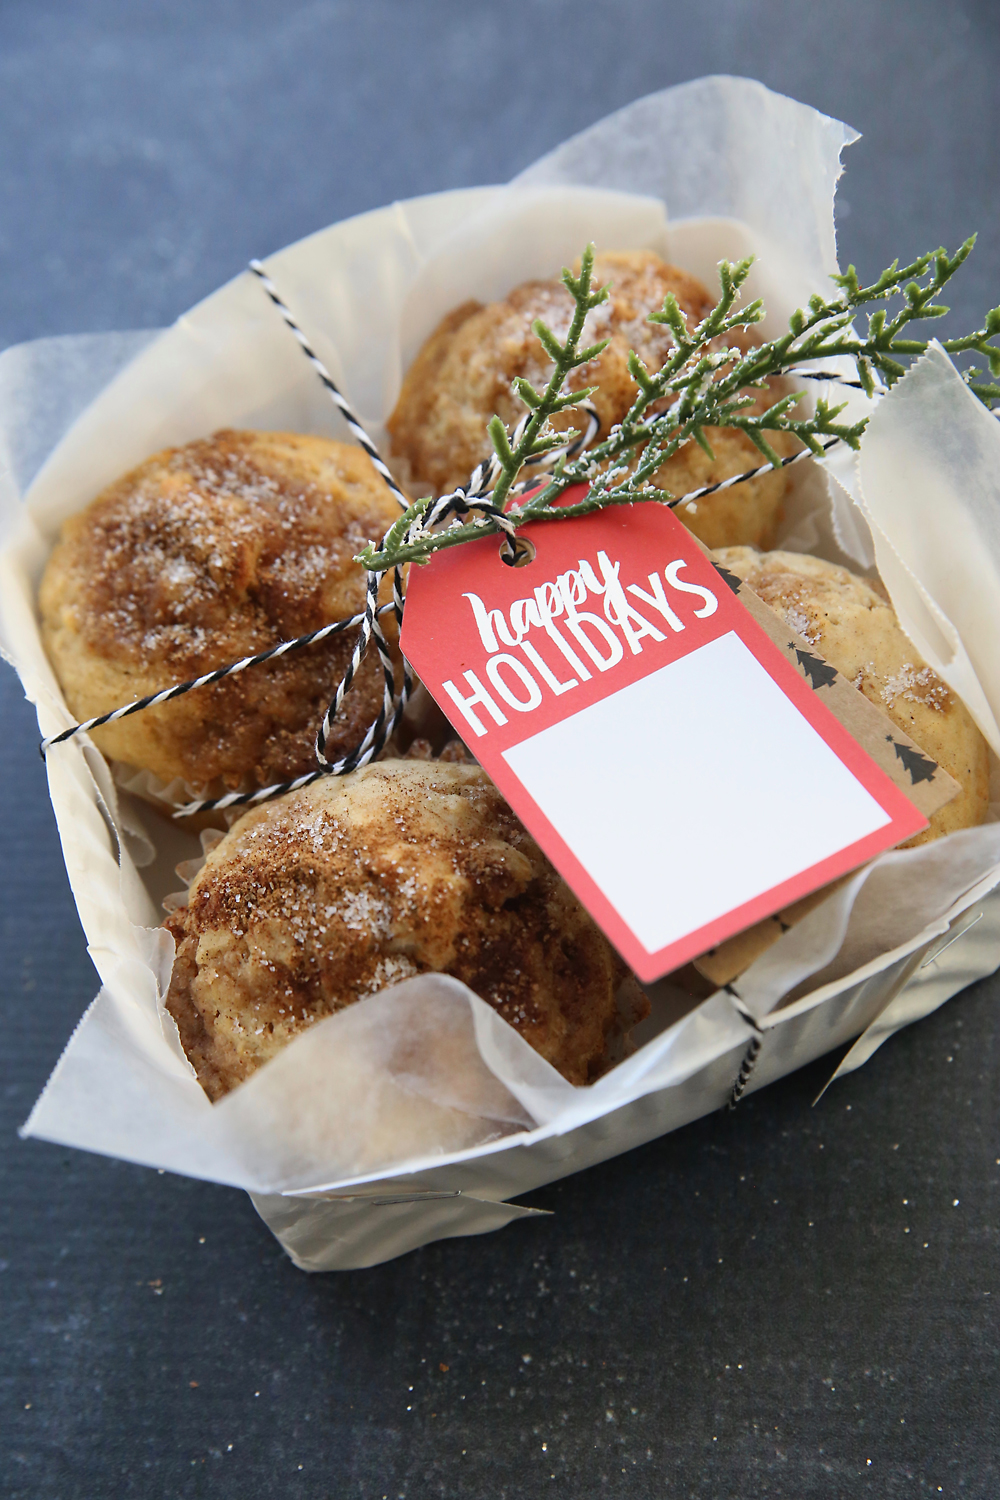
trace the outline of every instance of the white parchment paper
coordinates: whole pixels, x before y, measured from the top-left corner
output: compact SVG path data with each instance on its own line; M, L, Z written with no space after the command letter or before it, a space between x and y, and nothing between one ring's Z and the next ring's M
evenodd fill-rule
M70 877L102 986L25 1128L30 1134L248 1188L301 1265L369 1264L440 1233L478 1232L506 1221L497 1202L714 1109L730 1089L752 1029L722 994L691 1011L661 986L638 1052L589 1089L572 1088L484 1003L451 978L417 978L319 1023L218 1106L208 1104L162 1005L172 956L170 938L158 928L161 899L178 885L173 866L198 854L197 839L140 808L112 779L100 755L77 740L48 756L48 779ZM719 257L758 254L751 293L765 296L773 329L836 268L831 198L851 129L745 79L712 78L641 100L554 151L508 188L475 189L409 201L333 226L272 257L267 268L337 380L379 437L407 362L441 315L469 296L488 301L527 276L553 275L593 238L601 249L653 247L712 284ZM346 435L320 384L253 277L241 275L162 333L41 341L0 355L0 633L48 735L72 722L40 645L34 600L41 570L61 522L122 472L157 449L234 425ZM873 544L906 628L996 741L1000 680L993 614L998 605L997 469L981 415L942 355L931 356L882 403L858 465L841 457L838 484L816 468L796 467L784 544L868 567ZM907 981L928 945L976 900L989 915L976 929L976 974L1000 962L1000 915L988 897L1000 874L1000 823L925 848L881 857L792 931L739 981L745 1001L768 1035L756 1082L780 1075L870 1025ZM399 1210L376 1223L354 1209L359 1186L393 1179L419 1195L463 1195L469 1208ZM944 971L928 977L905 1020L950 994ZM313 1195L310 1211L282 1208L287 1193ZM928 461L906 465L917 432ZM395 1045L404 1017L415 1047Z

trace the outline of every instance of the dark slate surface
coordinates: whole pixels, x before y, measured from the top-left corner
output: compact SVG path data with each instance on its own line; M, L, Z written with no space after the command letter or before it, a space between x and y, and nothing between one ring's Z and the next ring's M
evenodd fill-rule
M715 1118L530 1197L556 1217L432 1247L376 1270L308 1278L290 1267L241 1194L15 1138L22 1121L95 985L61 865L30 716L7 669L1 670L3 767L8 794L0 924L3 1019L0 1492L20 1500L91 1500L95 1497L592 1497L996 1496L1000 1491L997 1228L1000 1188L995 981L987 981L892 1043L811 1111L824 1063ZM984 241L957 300L971 319L1000 284L997 159L1000 23L994 3L719 0L701 7L669 0L346 0L342 2L9 0L0 9L0 344L52 333L162 324L260 254L333 220L399 196L506 177L575 129L640 94L711 70L748 73L859 126L841 206L841 251L866 271L979 227Z

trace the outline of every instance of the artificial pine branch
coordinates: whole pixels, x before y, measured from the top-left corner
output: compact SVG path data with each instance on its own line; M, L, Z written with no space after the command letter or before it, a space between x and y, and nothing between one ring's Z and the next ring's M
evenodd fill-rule
M578 404L593 392L593 388L563 394L563 386L571 371L595 359L608 344L606 339L581 351L578 347L588 313L608 299L608 286L593 290L591 284L595 247L590 243L582 256L580 274L575 278L568 269L563 269L562 280L576 304L565 342L561 343L541 319L534 320L533 330L554 363L553 372L544 392L538 392L522 377L516 383L518 393L533 412L512 452L504 424L494 415L488 429L501 469L501 476L494 488L492 500L496 508L503 509L510 491L526 462L564 444L579 434L546 432L545 426L551 416Z
M807 362L850 356L868 397L897 383L913 358L925 353L930 340L912 336L912 324L942 317L950 310L936 299L969 255L976 240L973 235L951 256L943 249L927 253L901 269L897 260L872 284L863 287L853 266L832 279L840 291L829 299L816 294L790 318L787 333L745 351L729 346L727 335L763 321L761 300L738 306L753 258L719 265L720 297L715 306L692 331L672 293L648 320L670 330L674 347L654 374L633 351L628 364L638 392L627 414L600 443L575 459L559 458L545 487L507 512L515 523L584 515L606 506L644 501L670 502L674 497L648 483L659 467L692 440L712 455L706 428L734 428L745 433L772 465L781 464L767 434L789 432L815 454L823 453L823 439L838 438L856 450L869 418L846 424L837 420L844 408L819 399L811 416L796 417L792 411L805 392L784 396L762 413L749 412L753 390ZM488 429L501 472L491 497L494 508L503 510L527 462L568 444L577 434L548 428L549 418L580 404L594 389L566 392L563 388L569 373L597 357L608 341L580 348L587 313L608 299L608 287L592 289L593 245L583 253L579 277L564 269L562 279L576 307L564 342L539 319L532 326L553 363L552 377L542 392L520 377L514 387L531 414L513 445L501 420L494 415ZM380 545L369 545L355 560L376 572L407 562L426 562L433 553L498 529L489 515L453 521L443 530L424 529L422 519L433 501L419 500L400 517ZM981 328L966 336L940 341L949 354L977 353L987 359L991 375L1000 378L1000 308L993 308ZM972 365L961 372L970 389L986 404L1000 397L1000 384L976 380L984 372ZM556 504L567 489L582 482L590 486L583 500L570 506ZM901 296L904 303L891 318L887 307L868 307ZM854 326L860 313L867 321L864 333Z

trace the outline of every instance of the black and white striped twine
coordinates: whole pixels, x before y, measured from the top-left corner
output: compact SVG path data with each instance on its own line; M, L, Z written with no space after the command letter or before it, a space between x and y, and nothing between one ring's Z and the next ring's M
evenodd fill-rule
M744 1094L757 1063L763 1042L763 1031L757 1020L730 983L722 987L728 995L733 1006L754 1032L743 1058L740 1069L730 1094L727 1106L729 1110L735 1109Z
M295 320L261 262L253 258L249 263L249 269L258 278L266 293L279 312L315 371L350 430L404 511L408 508L410 502L398 485L370 437Z

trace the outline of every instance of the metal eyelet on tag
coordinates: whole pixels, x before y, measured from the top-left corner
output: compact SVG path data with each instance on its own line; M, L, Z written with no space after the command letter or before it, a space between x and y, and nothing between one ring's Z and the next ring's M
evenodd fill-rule
M519 568L529 565L534 559L536 555L535 544L525 537L516 537L512 539L505 536L502 541L499 550L501 559L508 567Z

